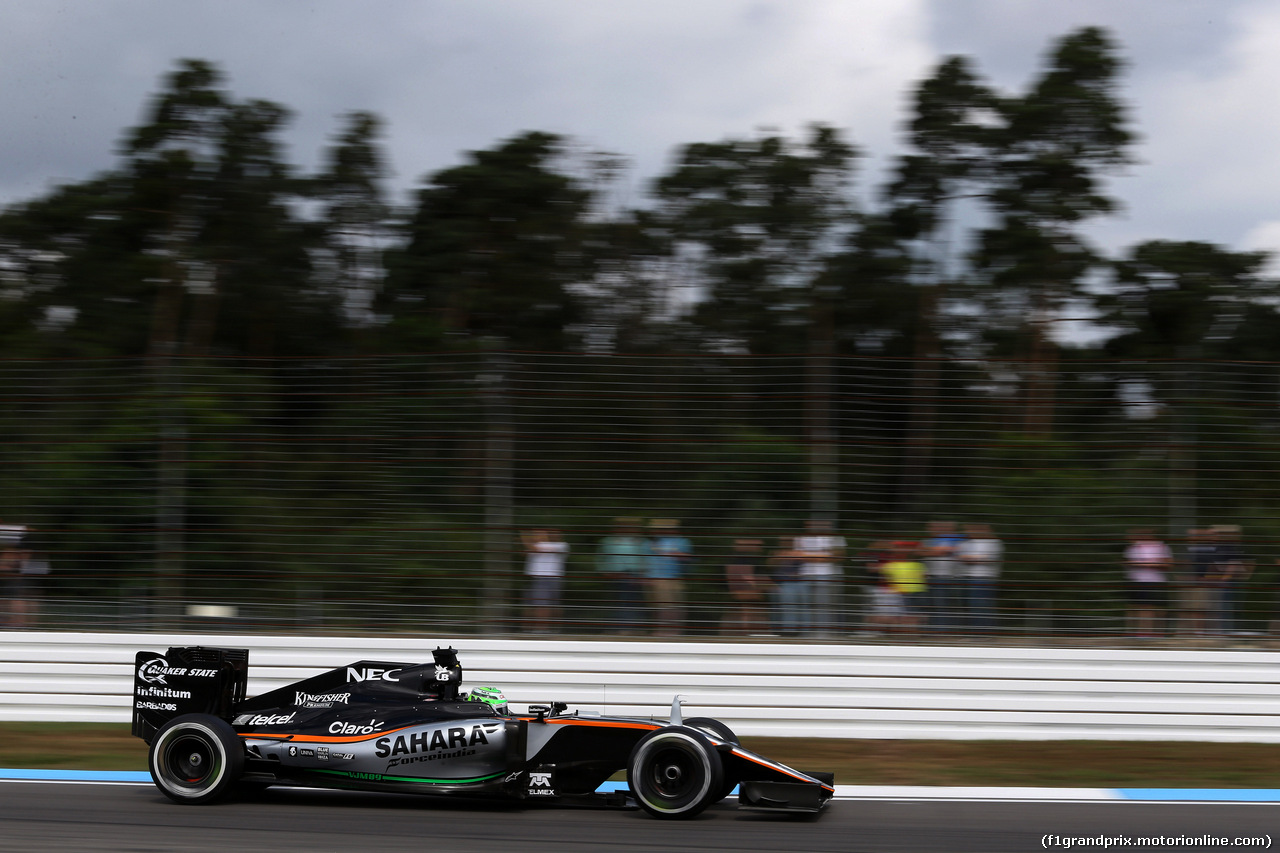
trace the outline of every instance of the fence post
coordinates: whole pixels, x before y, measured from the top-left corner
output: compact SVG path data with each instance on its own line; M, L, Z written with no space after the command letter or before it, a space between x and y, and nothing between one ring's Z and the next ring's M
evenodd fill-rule
M508 585L513 533L513 430L508 393L508 385L511 366L509 356L494 346L485 353L481 383L484 404L486 437L484 464L485 502L485 579L480 607L482 621L490 630L500 628L507 615L509 594Z

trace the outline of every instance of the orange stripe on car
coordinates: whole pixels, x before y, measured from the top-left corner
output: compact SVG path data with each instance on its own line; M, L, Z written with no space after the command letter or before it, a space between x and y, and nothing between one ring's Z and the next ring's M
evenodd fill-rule
M658 724L636 723L610 721L577 719L546 719L542 722L548 724L578 726L620 728L646 730L655 730L663 727Z
M372 740L414 727L415 726L404 726L395 729L353 736L304 735L262 732L239 732L239 737L246 738L277 740L304 743L352 743Z
M742 759L748 760L778 772L806 782L817 782L824 788L834 793L834 787L826 784L779 764L760 758L754 756L735 749L732 753Z

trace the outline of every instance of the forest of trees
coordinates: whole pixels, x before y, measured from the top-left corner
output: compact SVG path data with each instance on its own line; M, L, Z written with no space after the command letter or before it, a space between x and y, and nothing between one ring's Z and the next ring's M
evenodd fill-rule
M1011 95L989 88L969 58L949 57L912 91L905 149L885 186L857 193L858 148L840 129L815 123L797 139L763 132L682 146L634 210L610 202L625 170L621 156L585 151L570 138L525 131L426 177L408 207L388 201L380 119L362 111L345 116L315 175L282 160L289 109L267 101L237 101L210 62L182 60L149 105L147 123L124 132L116 168L6 209L0 219L0 352L9 357L194 356L323 356L484 348L566 352L807 353L818 343L839 354L1055 361L1065 344L1049 332L1055 318L1083 315L1116 332L1097 353L1118 358L1270 358L1273 283L1260 275L1264 257L1199 242L1153 240L1108 258L1081 237L1082 226L1121 207L1107 192L1107 178L1131 163L1134 138L1122 97L1119 49L1102 30L1085 29L1060 39L1024 92ZM1028 376L1029 398L1045 392Z
M313 175L283 160L287 106L236 98L213 63L184 59L164 81L142 125L124 132L115 167L0 211L0 361L6 397L2 513L46 531L46 547L88 581L153 572L172 550L185 551L177 573L235 565L276 575L328 566L340 576L354 553L376 553L383 571L444 572L485 550L482 527L529 521L528 506L560 508L560 523L594 536L656 486L633 474L625 482L555 485L554 450L521 452L522 431L543 429L569 385L607 387L611 357L643 357L648 382L685 394L708 364L787 364L789 371L735 369L727 400L810 389L801 411L764 407L725 419L706 451L721 468L761 447L790 466L781 485L719 493L696 475L676 479L652 502L709 530L792 529L811 511L831 512L855 538L977 505L1014 540L1014 576L1057 581L1056 565L1094 561L1130 524L1152 524L1171 536L1206 519L1248 521L1255 543L1280 533L1280 493L1265 467L1280 449L1280 314L1264 256L1197 241L1152 240L1108 255L1084 238L1086 225L1119 209L1107 179L1132 166L1135 132L1123 100L1121 50L1105 31L1089 27L1059 38L1022 92L997 91L968 57L948 57L912 90L903 150L883 187L858 186L859 147L839 128L814 123L796 138L760 131L683 145L633 209L614 204L626 160L544 131L523 131L425 177L407 206L387 198L382 121L366 111L346 115ZM524 386L555 390L511 413L495 392L456 390L497 365L521 370ZM510 517L493 515L493 453L515 454ZM426 550L386 545L388 525L453 543ZM347 462L351 436L373 436L360 458L391 460L373 477ZM659 426L672 417L659 393L644 410L632 400L624 417ZM1053 331L1061 319L1085 317L1101 332L1073 341ZM515 448L483 442L496 417L515 432ZM332 531L334 540L309 550L284 531ZM439 405L419 404L398 421L394 401L434 396ZM859 455L874 445L892 463L862 468ZM815 433L834 430L831 455L814 454ZM957 426L952 411L999 412ZM816 485L839 493L822 504L805 497ZM840 468L832 486L815 469ZM682 471L706 462L691 451ZM466 476L475 494L458 502Z

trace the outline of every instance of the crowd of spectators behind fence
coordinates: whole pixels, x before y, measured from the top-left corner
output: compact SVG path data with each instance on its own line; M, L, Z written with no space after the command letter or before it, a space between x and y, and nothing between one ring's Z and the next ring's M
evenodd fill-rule
M1254 572L1255 563L1246 553L1242 544L1240 527L1234 524L1187 530L1185 563L1179 583L1175 583L1178 564L1171 548L1148 529L1136 529L1130 533L1130 541L1124 556L1130 610L1129 631L1135 635L1148 637L1175 632L1192 635L1217 635L1235 633L1242 627L1238 618L1238 598L1241 588Z
M832 637L850 629L889 632L923 630L995 629L995 594L1004 548L986 524L969 524L962 534L954 524L942 521L930 527L930 538L924 542L878 542L850 560L846 542L826 519L812 519L798 535L781 537L770 550L762 538L737 538L724 558L723 581L727 599L720 628L724 634ZM691 541L680 533L677 519L652 519L646 537L641 519L621 517L596 549L595 567L604 579L614 609L610 625L618 633L650 632L657 636L672 636L685 631L685 583L693 555ZM529 583L526 598L533 630L544 630L548 608L544 584L535 568L541 558L534 543L546 541L544 530L524 535ZM850 590L865 586L869 593L869 612L863 625L852 625L848 614L860 606L851 600Z
M876 540L853 552L828 520L813 519L793 535L772 540L741 536L717 551L700 554L698 600L688 600L696 555L677 518L619 518L594 551L594 569L604 598L606 629L618 634L669 637L715 629L724 635L835 638L863 635L956 634L983 635L1017 627L1001 620L1001 580L1006 548L989 524L934 521L919 540ZM1134 528L1115 550L1114 587L1124 590L1125 632L1136 637L1215 636L1237 633L1247 624L1240 616L1242 593L1256 565L1245 550L1239 525L1218 525L1189 530L1177 551L1149 528ZM558 530L549 527L523 531L519 537L525 553L522 627L544 634L566 628L564 595L570 547ZM32 551L26 526L0 523L0 626L19 629L36 626L48 562ZM1280 632L1280 617L1264 626L1272 633ZM1012 604L1006 586L1004 614ZM690 608L697 607L696 621L689 618Z
M999 597L1006 546L986 522L932 521L920 540L878 540L853 553L828 521L816 518L795 534L769 542L762 538L734 538L726 553L711 555L722 570L723 604L718 630L724 635L837 638L841 636L926 633L982 635L1002 630ZM1125 591L1127 616L1123 631L1137 637L1228 634L1241 628L1237 615L1239 591L1255 565L1244 553L1239 526L1221 525L1188 531L1182 560L1149 529L1133 529L1116 554L1115 585ZM646 525L639 518L621 518L596 550L595 567L604 579L613 610L610 625L616 633L668 636L686 632L686 587L694 550L674 519L655 519Z
M988 633L998 628L996 592L1003 565L1004 545L987 523L970 523L961 530L953 521L939 521L929 524L927 537L920 541L876 541L859 556L871 589L866 629L875 633L925 631L944 633Z

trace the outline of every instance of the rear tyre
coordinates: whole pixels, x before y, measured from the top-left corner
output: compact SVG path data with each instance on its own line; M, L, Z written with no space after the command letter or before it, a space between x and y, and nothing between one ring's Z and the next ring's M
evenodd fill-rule
M190 714L175 718L164 725L156 734L149 752L149 768L154 782L164 795L177 803L196 804L211 802L221 797L234 787L244 768L244 749L241 741L230 724L218 717L204 714Z
M669 726L646 734L633 748L627 764L628 781L632 794L642 809L656 817L670 819L687 819L699 814L712 803L722 798L724 779L722 763L719 754L699 730L685 726Z

